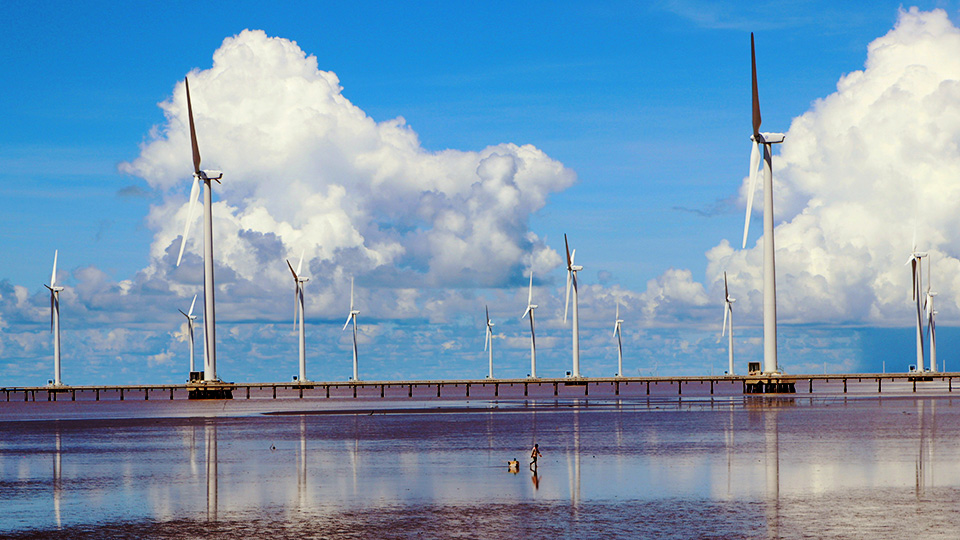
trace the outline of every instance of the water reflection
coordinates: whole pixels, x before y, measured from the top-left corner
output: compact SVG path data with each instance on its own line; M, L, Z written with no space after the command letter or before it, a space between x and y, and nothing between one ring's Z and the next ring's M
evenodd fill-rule
M780 471L778 409L777 404L768 404L770 405L764 412L765 459L766 463L765 471L766 487L766 518L768 538L780 538L780 517L779 513L780 507Z
M55 434L55 446L53 456L53 501L54 515L57 529L62 529L61 504L62 490L61 445L61 435L58 425Z
M205 439L206 479L207 496L206 503L208 521L217 521L218 517L218 462L217 449L218 445L217 432L217 424L213 421L209 421L204 425Z

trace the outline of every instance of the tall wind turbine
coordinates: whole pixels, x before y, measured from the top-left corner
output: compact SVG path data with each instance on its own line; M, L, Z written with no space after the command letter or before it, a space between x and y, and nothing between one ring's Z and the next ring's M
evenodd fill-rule
M494 323L490 320L488 307L485 306L486 314L486 333L484 350L489 352L489 371L488 378L492 379L493 377L492 343Z
M65 288L56 286L56 279L58 250L55 250L55 254L51 276L50 285L45 285L50 291L51 331L53 333L54 355L54 377L53 384L56 386L62 386L61 372L60 322L59 311L59 294Z
M932 290L930 275L932 263L928 263L928 285L926 294L925 305L924 305L927 317L927 334L930 344L930 372L938 372L936 352L935 321L935 316L937 313L934 308L934 297L938 294Z
M572 337L572 343L573 377L580 377L579 362L578 293L577 271L582 271L583 267L574 264L576 250L570 251L566 234L564 234L565 243L567 258L567 276L566 297L564 318L564 322L566 322L570 299L571 284L573 291Z
M727 277L724 271L725 301L723 327L721 337L727 332L727 326L729 320L728 353L728 359L729 363L728 370L728 375L734 375L734 369L733 342L732 316L733 312L732 305L736 300L730 296L727 284Z
M529 314L531 333L531 378L537 378L536 371L536 357L535 338L534 311L539 306L532 304L532 295L533 269L531 264L529 292L528 295L528 305L521 318L522 319Z
M216 373L216 349L214 295L215 288L214 279L212 207L212 181L220 182L222 175L220 171L200 169L201 159L198 146L190 96L188 79L185 77L185 84L194 170L194 179L189 200L187 220L185 224L177 266L179 266L188 237L190 226L193 219L201 181L204 186L204 319L204 350L205 356L204 381L218 381Z
M196 317L193 313L197 297L196 294L187 313L184 312L178 309L179 312L186 317L188 325L189 351L190 357L189 369L191 373L195 371L194 350L194 322Z
M913 250L906 264L910 264L912 272L912 298L915 304L916 338L917 370L921 372L925 371L924 364L924 352L922 320L923 318L923 309L922 304L923 300L922 285L922 258L927 256L927 252L918 252L916 248L916 243L914 239Z
M619 318L619 298L616 307L615 328L614 326L613 337L617 337L618 351L618 368L617 377L623 377L622 354L622 346L621 325L624 321Z
M304 295L303 291L305 284L309 279L301 274L303 258L303 251L295 271L288 259L286 261L291 272L295 283L295 307L294 328L296 331L299 320L299 370L298 381L302 382L307 380L305 370L305 345L304 310Z
M357 335L357 316L360 312L354 308L354 278L351 276L351 285L350 310L342 331L345 330L352 320L353 324L353 380L355 381L359 380L358 373L358 358Z
M780 133L759 133L761 122L757 77L754 37L751 32L752 86L752 127L753 127L749 190L747 201L746 215L742 248L746 246L757 179L756 175L761 156L762 145L764 189L763 232L763 252L764 256L763 269L764 274L763 289L764 343L764 353L763 372L767 374L779 373L777 358L775 260L772 158L772 144L783 143L784 135Z

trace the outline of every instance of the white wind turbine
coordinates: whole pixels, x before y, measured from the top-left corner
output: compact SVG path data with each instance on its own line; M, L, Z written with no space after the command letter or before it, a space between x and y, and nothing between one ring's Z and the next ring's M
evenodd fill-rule
M566 297L564 318L564 322L566 322L570 299L571 284L573 291L572 339L573 377L580 377L579 362L578 289L577 272L584 268L574 264L575 256L575 248L571 254L566 234L564 235L567 258L567 276Z
M58 250L55 250L55 254L51 276L50 285L45 285L50 291L51 331L53 334L54 356L54 377L53 384L56 386L62 386L61 373L61 356L60 337L59 294L65 288L56 286L56 279Z
M924 305L927 317L927 333L930 344L930 372L938 372L936 349L935 322L935 316L937 313L934 308L934 297L938 294L932 290L931 283L931 276L930 276L932 264L928 262L928 285L926 294L925 305Z
M489 371L488 378L493 379L493 360L492 351L493 327L496 325L490 320L488 307L485 306L486 314L486 332L484 350L489 352Z
M752 123L753 129L749 188L742 248L745 248L747 239L757 178L756 173L760 162L762 145L764 190L763 231L763 270L764 274L763 289L764 343L764 353L763 372L767 374L779 373L777 358L777 347L775 263L772 157L772 144L783 143L784 135L780 133L760 133L761 117L759 102L754 37L751 32L752 84Z
M303 250L295 271L289 260L285 260L292 274L295 284L295 307L294 330L297 330L299 320L299 337L298 341L299 357L299 370L298 381L303 382L307 380L305 370L305 341L304 308L304 295L303 291L305 284L309 279L301 274L303 258Z
M532 303L533 268L531 263L530 277L530 281L528 297L528 304L526 309L521 317L521 320L529 314L531 333L531 378L537 378L536 371L536 358L535 335L534 312L538 306L533 304Z
M923 322L923 309L922 305L923 301L922 284L922 258L927 256L927 252L918 252L916 248L916 241L914 237L913 249L906 264L911 265L912 275L912 298L915 304L916 338L917 370L921 372L925 371L924 364L924 355L923 332L922 324Z
M622 344L621 325L624 321L619 318L619 307L620 303L618 298L616 307L615 328L614 326L613 337L617 337L618 351L618 368L617 377L623 377L622 354Z
M197 295L195 295L189 309L186 313L178 309L179 312L187 319L188 327L189 351L189 359L190 357L189 369L191 373L195 371L194 348L194 322L197 317L193 313L197 297Z
M351 276L351 285L350 310L342 331L345 330L352 320L353 324L353 380L358 382L358 358L357 335L357 316L360 312L354 308L354 278Z
M724 271L724 280L725 300L723 326L721 337L723 337L727 331L728 322L729 320L728 353L728 375L734 375L733 337L732 319L733 313L733 304L736 300L730 296L727 284L727 277Z
M191 104L188 79L185 78L185 84L194 170L194 178L189 199L188 214L183 233L177 264L179 266L188 237L189 230L193 219L201 181L204 186L204 304L204 352L205 356L204 381L216 381L216 349L214 295L215 288L214 279L212 207L212 181L220 182L223 172L212 170L200 170L201 158L199 151Z

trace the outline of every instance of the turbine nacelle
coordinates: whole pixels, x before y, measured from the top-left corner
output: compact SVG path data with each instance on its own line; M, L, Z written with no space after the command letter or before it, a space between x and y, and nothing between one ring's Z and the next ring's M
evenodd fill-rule
M219 183L223 176L222 171L216 170L201 170L197 173L195 173L195 177L201 180L207 180L216 181Z
M750 136L751 141L760 144L778 144L783 142L785 138L785 135L781 133L769 133L765 132L756 134Z

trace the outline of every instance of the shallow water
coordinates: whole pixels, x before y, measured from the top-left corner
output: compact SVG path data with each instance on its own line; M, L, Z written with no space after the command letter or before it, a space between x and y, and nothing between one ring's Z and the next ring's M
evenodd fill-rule
M409 402L333 404L304 401L234 405L226 417L211 403L79 403L10 404L0 408L0 534L9 537L80 538L198 537L543 538L791 538L960 537L960 517L953 511L960 498L960 401L948 395L923 397L827 396L787 399L622 399L420 403L421 410ZM526 467L532 442L538 442L543 453L536 475ZM509 473L505 462L514 457L522 462L520 474ZM68 419L50 420L60 409Z

